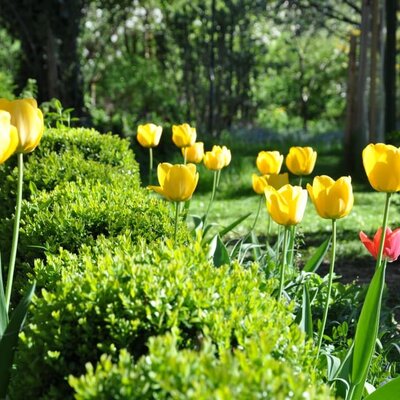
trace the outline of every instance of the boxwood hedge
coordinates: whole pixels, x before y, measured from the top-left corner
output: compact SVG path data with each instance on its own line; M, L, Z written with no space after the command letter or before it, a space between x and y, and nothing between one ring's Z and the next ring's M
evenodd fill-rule
M70 380L81 397L94 392L94 398L114 398L114 392L130 390L140 381L140 392L144 398L174 398L174 393L197 393L201 398L218 390L233 391L235 382L243 381L238 391L247 393L255 388L255 393L270 393L277 398L299 398L304 391L326 394L326 390L314 374L315 352L294 322L290 307L275 301L270 295L275 288L275 281L267 281L257 267L245 269L238 265L216 268L211 265L199 243L174 247L170 241L163 245L135 244L127 234L115 238L98 238L94 246L84 246L77 255L64 251L59 255L36 263L34 272L39 282L51 282L51 290L44 290L34 298L29 323L22 335L17 358L17 377L13 383L12 398L72 399L72 390L66 382L69 375L79 376L84 373L85 363L95 364L105 352L107 359L117 362L120 349L126 349L139 364L133 365L127 354L109 371L102 360L94 377L88 376L81 381ZM216 375L203 390L201 386L208 376L205 372L209 365L211 371L221 374L221 383ZM114 386L102 393L102 385L89 385L86 392L81 388L92 380ZM169 331L179 336L179 344L170 343ZM124 381L132 374L137 378L131 383ZM166 334L165 339L148 339ZM170 378L167 371L170 366L172 370Z

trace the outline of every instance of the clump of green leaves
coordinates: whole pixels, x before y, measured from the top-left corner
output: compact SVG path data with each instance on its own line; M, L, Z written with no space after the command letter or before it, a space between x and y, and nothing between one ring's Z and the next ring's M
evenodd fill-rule
M45 286L40 296L34 298L30 322L23 334L16 367L23 372L13 386L15 398L19 398L23 390L25 396L58 399L69 397L72 390L66 385L66 376L83 374L85 362L97 363L103 353L108 353L112 360L117 361L119 350L126 349L136 359L148 356L155 362L145 369L146 357L140 364L145 374L156 377L147 390L149 398L158 391L157 381L176 386L177 391L186 389L179 388L179 382L186 386L197 381L199 388L206 377L205 372L209 365L211 371L220 372L232 367L232 371L224 373L223 383L244 381L239 390L245 392L247 383L261 392L274 393L290 393L296 390L298 398L305 389L326 394L326 390L314 373L314 350L294 322L290 307L276 301L271 297L276 281L267 281L257 267L245 269L236 264L214 268L198 242L184 246L134 244L129 236L123 235L117 238L98 238L94 246L84 246L78 255L64 251L58 256L50 256L47 261L36 262L34 273L39 285ZM163 335L169 332L179 332L178 346L168 338L148 342L149 337ZM180 374L188 369L186 365L193 365L193 376ZM125 383L116 381L115 391L125 390ZM166 375L166 371L175 364L176 369L169 379ZM118 366L117 375L131 373ZM217 387L219 383L216 377L209 385ZM198 355L203 361L195 361Z

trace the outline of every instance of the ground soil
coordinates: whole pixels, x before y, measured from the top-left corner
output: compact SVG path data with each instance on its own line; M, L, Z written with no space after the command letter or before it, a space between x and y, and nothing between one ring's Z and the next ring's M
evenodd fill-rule
M335 273L341 277L340 280L344 283L348 283L369 284L374 273L375 265L375 260L352 260L338 259L335 264ZM397 321L400 325L400 261L387 264L386 275L386 283L388 291L387 305L393 309ZM330 264L324 263L319 267L319 273L322 275L328 273L329 265Z

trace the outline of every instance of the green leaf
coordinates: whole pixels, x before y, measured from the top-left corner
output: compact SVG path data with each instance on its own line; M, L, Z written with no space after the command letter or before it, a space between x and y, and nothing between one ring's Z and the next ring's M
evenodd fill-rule
M261 256L261 249L260 251L261 246L259 243L257 236L254 232L255 231L251 231L251 236L252 244L253 242L256 246L253 250L254 259L257 260L259 260Z
M324 241L318 248L313 255L308 261L305 265L303 269L306 272L316 272L318 268L322 262L329 248L331 241L331 237L330 237Z
M383 400L394 399L398 398L400 391L400 376L393 379L389 381L389 382L382 386L377 388L376 390L365 398L365 400Z
M231 261L227 250L221 239L217 233L212 239L210 243L209 249L208 256L213 259L213 262L216 267L219 267L225 264L230 264Z
M233 229L238 225L252 214L251 212L249 213L244 215L240 217L233 222L231 224L224 228L220 231L219 232L220 237L222 237Z
M327 377L328 381L333 381L341 365L340 359L330 354L326 354L327 362Z
M1 356L0 361L0 399L6 398L8 383L9 383L15 350L18 342L18 337L24 323L31 300L35 290L36 282L34 282L28 290L26 294L15 309L11 317L7 327L4 333L0 338L0 352Z
M308 287L306 281L303 286L303 291L301 307L299 317L299 325L302 330L306 333L307 338L313 338L313 326L311 309L310 298Z
M3 281L2 274L2 270L1 255L0 258L0 337L3 335L6 328L8 324L8 316L5 297Z
M354 347L351 372L351 378L352 386L359 386L364 387L365 381L375 347L379 326L382 296L385 280L385 275L386 263L384 262L377 268L369 286L357 325L354 341ZM357 395L354 399L360 398L361 395Z

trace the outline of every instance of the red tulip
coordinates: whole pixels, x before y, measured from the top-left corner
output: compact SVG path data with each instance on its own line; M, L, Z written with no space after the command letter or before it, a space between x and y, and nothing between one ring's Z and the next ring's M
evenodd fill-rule
M385 258L390 262L396 261L400 254L400 228L398 228L393 231L389 228L386 228L385 243L384 242L383 257ZM365 233L361 231L359 235L360 239L364 245L374 258L377 259L378 255L380 242L382 233L382 228L379 228L374 237L373 240L369 239Z

